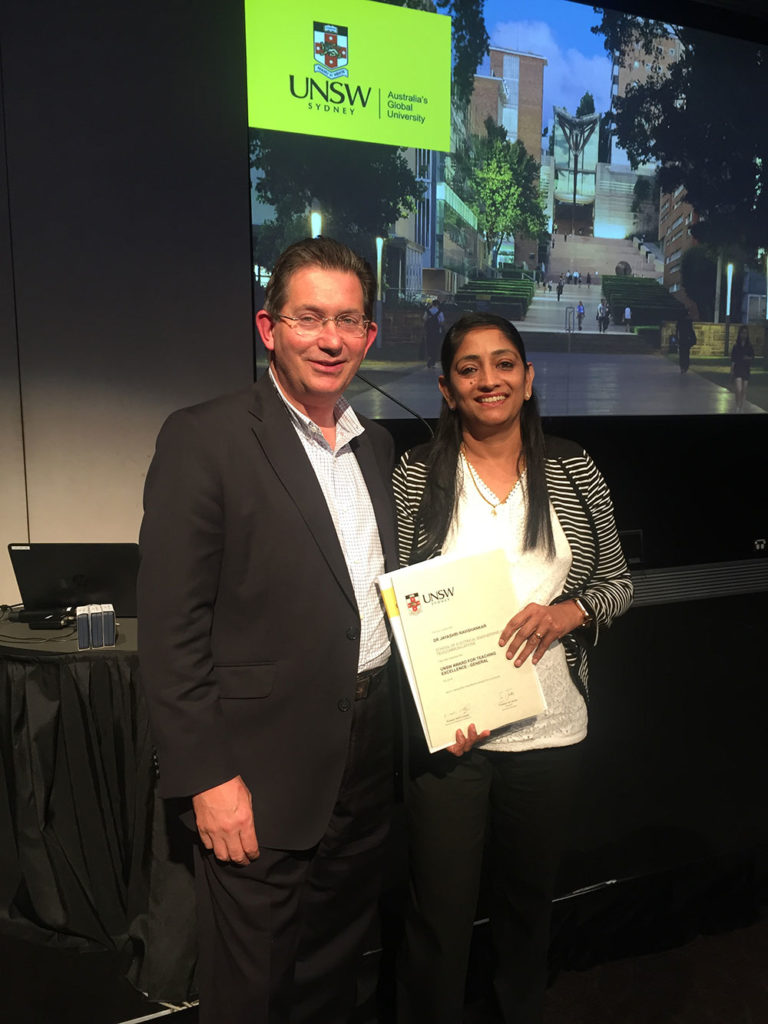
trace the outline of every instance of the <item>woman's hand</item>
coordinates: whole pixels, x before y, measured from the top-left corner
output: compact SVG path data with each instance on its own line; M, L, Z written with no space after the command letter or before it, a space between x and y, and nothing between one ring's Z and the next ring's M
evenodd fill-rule
M530 655L532 664L536 665L552 643L581 625L584 617L580 609L572 599L552 605L528 604L509 621L502 632L499 641L499 646L508 645L506 656L510 660L514 658L516 667L521 666Z
M456 732L456 743L446 748L451 754L459 758L471 750L475 743L486 738L490 735L490 730L486 730L478 734L474 723L471 723L467 731L466 737L460 728Z

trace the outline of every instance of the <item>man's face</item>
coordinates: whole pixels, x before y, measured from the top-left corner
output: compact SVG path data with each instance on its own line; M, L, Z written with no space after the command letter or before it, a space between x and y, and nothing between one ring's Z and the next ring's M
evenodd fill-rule
M279 384L290 401L313 419L313 410L332 408L351 380L376 336L377 328L373 323L359 338L340 333L333 321L326 322L317 338L307 339L299 336L290 322L271 316L262 309L256 317L264 345L272 353L272 367ZM363 293L360 281L354 273L307 266L295 272L288 281L284 306L279 312L293 318L309 313L324 318L347 314L364 318Z

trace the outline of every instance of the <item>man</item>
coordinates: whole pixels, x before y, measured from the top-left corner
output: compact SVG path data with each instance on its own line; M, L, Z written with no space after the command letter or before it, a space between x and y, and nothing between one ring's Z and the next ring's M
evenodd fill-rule
M374 911L392 790L391 723L385 670L390 644L374 578L396 564L394 522L389 486L394 446L386 430L357 418L341 396L377 335L372 313L377 284L369 266L349 249L327 238L298 242L280 255L256 321L270 358L270 370L253 388L172 414L162 429L146 482L139 585L140 656L158 753L160 793L166 797L191 797L197 834L195 864L200 958L198 972L202 1024L343 1024L354 1008L356 959Z
M608 328L610 319L610 311L605 299L602 299L598 307L597 315L600 333L606 333Z

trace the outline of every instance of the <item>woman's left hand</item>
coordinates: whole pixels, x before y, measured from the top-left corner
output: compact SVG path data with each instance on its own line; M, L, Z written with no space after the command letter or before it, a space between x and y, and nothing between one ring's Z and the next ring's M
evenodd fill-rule
M552 643L580 626L583 620L583 613L572 599L552 605L528 604L509 621L502 631L499 641L499 646L508 645L506 656L510 660L514 658L516 667L521 666L529 656L535 666Z
M460 728L456 732L456 743L447 747L446 750L458 758L469 752L476 743L490 737L490 730L485 730L480 733L477 732L475 724L470 723L466 737Z

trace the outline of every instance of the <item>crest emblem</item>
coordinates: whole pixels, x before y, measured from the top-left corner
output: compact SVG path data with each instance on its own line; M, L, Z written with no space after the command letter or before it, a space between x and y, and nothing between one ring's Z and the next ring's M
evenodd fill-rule
M314 71L332 79L350 76L347 69L348 59L348 27L314 22Z
M413 614L417 614L420 612L421 604L418 593L413 593L405 595L408 609Z

